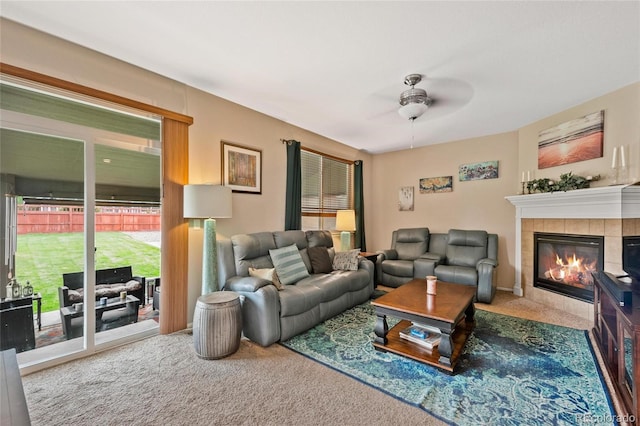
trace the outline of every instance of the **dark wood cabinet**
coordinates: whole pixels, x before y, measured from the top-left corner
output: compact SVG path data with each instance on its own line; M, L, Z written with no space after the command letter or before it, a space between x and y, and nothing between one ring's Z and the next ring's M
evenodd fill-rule
M27 351L35 348L35 341L33 311L33 298L30 296L26 297L13 299L3 299L0 304L0 350L6 350L11 348L15 348L17 352Z
M640 294L633 292L631 306L622 306L603 283L596 276L594 282L594 333L598 347L614 384L627 412L619 413L635 424L639 412L639 402L638 387L640 384L640 366L638 362L640 358Z

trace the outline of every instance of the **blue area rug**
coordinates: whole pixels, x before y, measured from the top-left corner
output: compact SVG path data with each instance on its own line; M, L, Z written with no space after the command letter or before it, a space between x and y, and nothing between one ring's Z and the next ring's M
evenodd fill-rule
M373 347L375 316L373 307L366 302L302 334L282 343L286 347L359 380L407 403L418 406L437 418L452 424L465 425L493 424L506 425L565 425L601 423L604 419L613 419L614 412L587 334L584 330L578 330L477 310L476 315L476 328L467 343L454 375L394 354L378 352ZM397 323L398 319L388 318L390 328Z

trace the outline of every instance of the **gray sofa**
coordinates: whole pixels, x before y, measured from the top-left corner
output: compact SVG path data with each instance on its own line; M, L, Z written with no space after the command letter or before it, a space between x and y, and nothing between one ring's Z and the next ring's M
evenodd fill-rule
M330 231L294 231L296 230L234 235L230 240L218 241L218 275L224 290L234 291L245 297L242 304L243 322L243 332L246 337L263 346L267 346L275 342L286 340L340 313L369 299L373 292L374 263L364 258L358 258L357 263L357 270L333 270L327 273L315 273L307 250L312 247L325 247L332 262L335 253ZM275 268L269 250L289 246L295 244L309 275L292 284L282 285L280 290L269 280L249 275L249 268L262 269Z
M429 228L407 228L393 231L391 249L379 251L376 267L377 276L380 284L391 287L397 287L415 278L423 278L428 275L436 275L439 280L468 285L477 286L476 301L490 303L495 295L496 285L496 268L498 264L498 236L481 230L466 230L452 229L447 233L430 233Z

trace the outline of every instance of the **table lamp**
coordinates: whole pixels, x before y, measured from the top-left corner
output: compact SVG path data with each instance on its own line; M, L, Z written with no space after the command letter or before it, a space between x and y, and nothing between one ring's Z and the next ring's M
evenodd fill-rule
M184 209L183 214L184 218L192 218L199 219L204 218L203 253L202 294L207 294L219 290L217 271L217 257L216 224L215 218L232 218L232 191L230 187L208 184L184 185Z
M355 223L355 210L338 210L336 213L336 230L341 231L340 237L341 243L341 251L347 251L351 249L351 232L356 230Z

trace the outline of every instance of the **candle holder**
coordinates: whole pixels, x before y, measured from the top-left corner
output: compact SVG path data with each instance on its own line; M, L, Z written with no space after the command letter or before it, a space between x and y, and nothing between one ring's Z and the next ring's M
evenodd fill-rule
M525 181L521 182L522 187L521 194L524 195L525 193L525 182L523 182Z
M627 166L626 165L622 165L618 170L619 178L618 176L619 184L624 184L628 183L628 174L629 170Z

